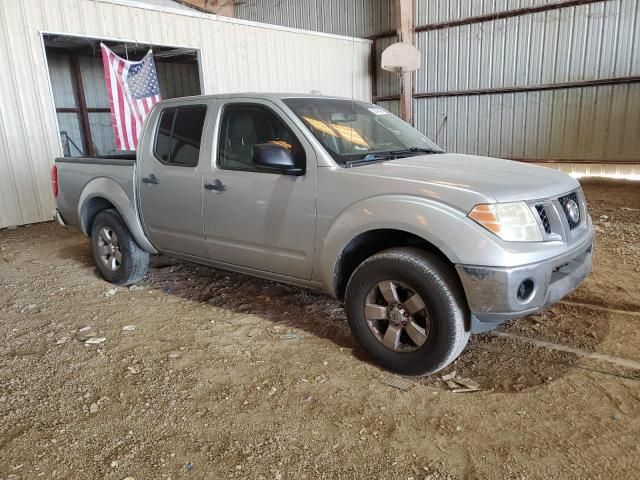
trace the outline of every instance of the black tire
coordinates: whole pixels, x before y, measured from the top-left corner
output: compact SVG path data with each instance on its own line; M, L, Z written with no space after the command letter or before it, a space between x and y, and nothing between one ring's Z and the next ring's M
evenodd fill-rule
M467 343L470 336L468 325L469 310L458 278L452 268L435 255L416 248L402 248L386 250L367 259L354 271L348 283L345 298L347 318L352 332L363 348L378 364L387 369L406 376L421 376L434 373L444 368L452 362L461 354ZM367 295L376 285L389 280L402 283L421 296L428 312L430 325L425 343L412 352L395 351L382 344L369 327L365 314L365 306Z
M120 214L114 209L108 209L97 214L93 221L91 229L91 241L93 258L100 275L109 282L118 285L130 285L141 281L147 272L149 261L149 253L140 248L130 233ZM116 234L122 259L113 271L101 256L101 245L100 234L105 228Z

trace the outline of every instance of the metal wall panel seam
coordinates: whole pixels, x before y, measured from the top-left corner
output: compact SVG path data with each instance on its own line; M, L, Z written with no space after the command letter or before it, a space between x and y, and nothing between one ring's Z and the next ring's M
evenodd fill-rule
M612 123L612 116L613 110L612 106L614 102L616 89L611 87L607 107L608 109L607 114L606 127L604 130L604 136L603 143L602 158L606 158L609 147L609 142L610 130ZM616 33L620 31L621 14L620 1L614 2L617 7L617 11L615 27L614 45L612 49L613 54L612 57L612 68L610 68L610 73L614 76L616 69L617 56L616 54L618 46L618 41L619 35ZM601 60L602 58L602 51L601 53ZM603 23L603 30L604 28L604 22Z
M24 202L20 201L22 221L39 220L41 216L42 208L40 201L39 195L35 194L37 183L32 161L27 163L28 175L28 180L32 187L25 192L18 192L19 196L29 194L35 205L32 207L25 206ZM13 22L5 32L5 41L2 43L7 47L7 51L9 59L8 65L11 72L13 91L18 91L18 85L24 86L17 76L18 70L17 65L24 62L18 62L15 53L22 51L23 44L20 42L20 38L15 35L11 35L11 30L17 26ZM33 146L25 134L29 131L27 121L25 117L26 106L22 95L17 95L16 99L18 107L17 110L17 116L20 123L18 130L21 131L15 137L22 139L22 146L30 159L34 158ZM11 16L14 20L17 16L22 24L22 31L28 31L28 26L25 21L25 18L20 14ZM12 152L11 158L16 160L20 158L20 150ZM18 44L13 44L12 39L18 41ZM20 8L21 5L15 4L12 6ZM33 78L33 75L26 75L24 76ZM23 55L17 54L20 58ZM25 213L24 209L28 209Z
M8 97L3 96L0 99L0 131L2 141L0 144L4 153L0 159L0 164L5 168L1 169L9 174L2 177L2 181L7 182L11 191L4 190L0 192L0 198L12 197L0 203L0 226L11 225L17 225L23 221L22 212L22 208L18 191L16 177L11 159L14 154L8 154L12 150L7 132L3 126L9 125L9 106L4 99ZM0 10L0 25L4 27L0 31L0 38L4 36L3 32L7 32L8 28L4 11ZM0 60L4 60L4 55L9 44L4 40L0 45ZM1 64L6 65L9 63L4 61ZM9 69L3 69L4 73Z
M537 96L538 101L537 106L535 132L535 142L534 155L539 158L539 149L541 124L541 108L543 96L540 92ZM541 82L544 75L544 64L546 40L546 28L541 28L541 41L539 57L538 61L539 65L539 74L537 81ZM543 12L544 23L547 24L548 20L548 12Z
M636 6L635 13L633 16L633 26L631 30L632 36L630 43L631 49L629 57L629 71L634 74L634 59L640 63L637 59L639 55L636 53L636 49L639 48L640 36L640 0L636 0Z
M583 134L583 123L584 97L585 89L579 90L578 116L576 138L576 145L581 145L580 141ZM587 20L584 30L582 49L583 55L581 59L581 74L583 78L586 72L587 60L587 48L589 41L589 33L588 22ZM587 5L586 10L586 19L591 19L591 5ZM580 151L580 146L577 150Z
M49 89L36 79L43 77L47 72L46 63L37 62L40 54L42 46L41 37L35 28L35 32L27 36L29 49L32 59L29 63L33 74L30 80L34 86L33 90L36 94L37 100L33 102L35 105L31 112L39 127L37 127L39 132L48 132L47 112L45 110L46 103L45 99ZM49 170L53 159L49 158L47 154L52 150L51 136L45 134L43 137L45 141L41 143L36 141L36 146L40 152L36 154L37 163L47 169L39 168L34 172L39 203L42 207L42 203L51 204L53 200L53 196L50 186L50 181ZM37 15L37 9L22 9L23 20L26 25L31 25L30 15Z

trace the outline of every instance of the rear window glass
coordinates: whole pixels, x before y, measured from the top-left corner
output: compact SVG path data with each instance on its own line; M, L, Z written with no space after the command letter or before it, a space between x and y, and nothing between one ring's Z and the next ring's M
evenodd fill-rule
M197 166L198 162L202 135L206 113L206 106L197 105L171 108L166 109L161 112L154 149L154 153L157 159L163 163L169 165L193 167Z
M175 109L166 109L162 111L158 127L154 152L157 158L164 163L168 163L170 158L171 146L171 132L173 125L173 120L175 112Z

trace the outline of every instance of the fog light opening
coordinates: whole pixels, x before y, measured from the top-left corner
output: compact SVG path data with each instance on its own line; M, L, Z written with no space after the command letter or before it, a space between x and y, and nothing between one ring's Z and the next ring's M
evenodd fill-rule
M522 302L526 302L530 300L533 295L535 285L532 279L526 279L521 282L518 288L517 292L517 296L518 300Z

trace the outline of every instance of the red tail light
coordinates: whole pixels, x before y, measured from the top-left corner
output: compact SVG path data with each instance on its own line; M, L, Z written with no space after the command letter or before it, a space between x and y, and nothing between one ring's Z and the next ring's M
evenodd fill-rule
M58 183L58 176L57 167L55 164L52 166L51 173L51 181L53 194L56 199L57 197L59 192Z

